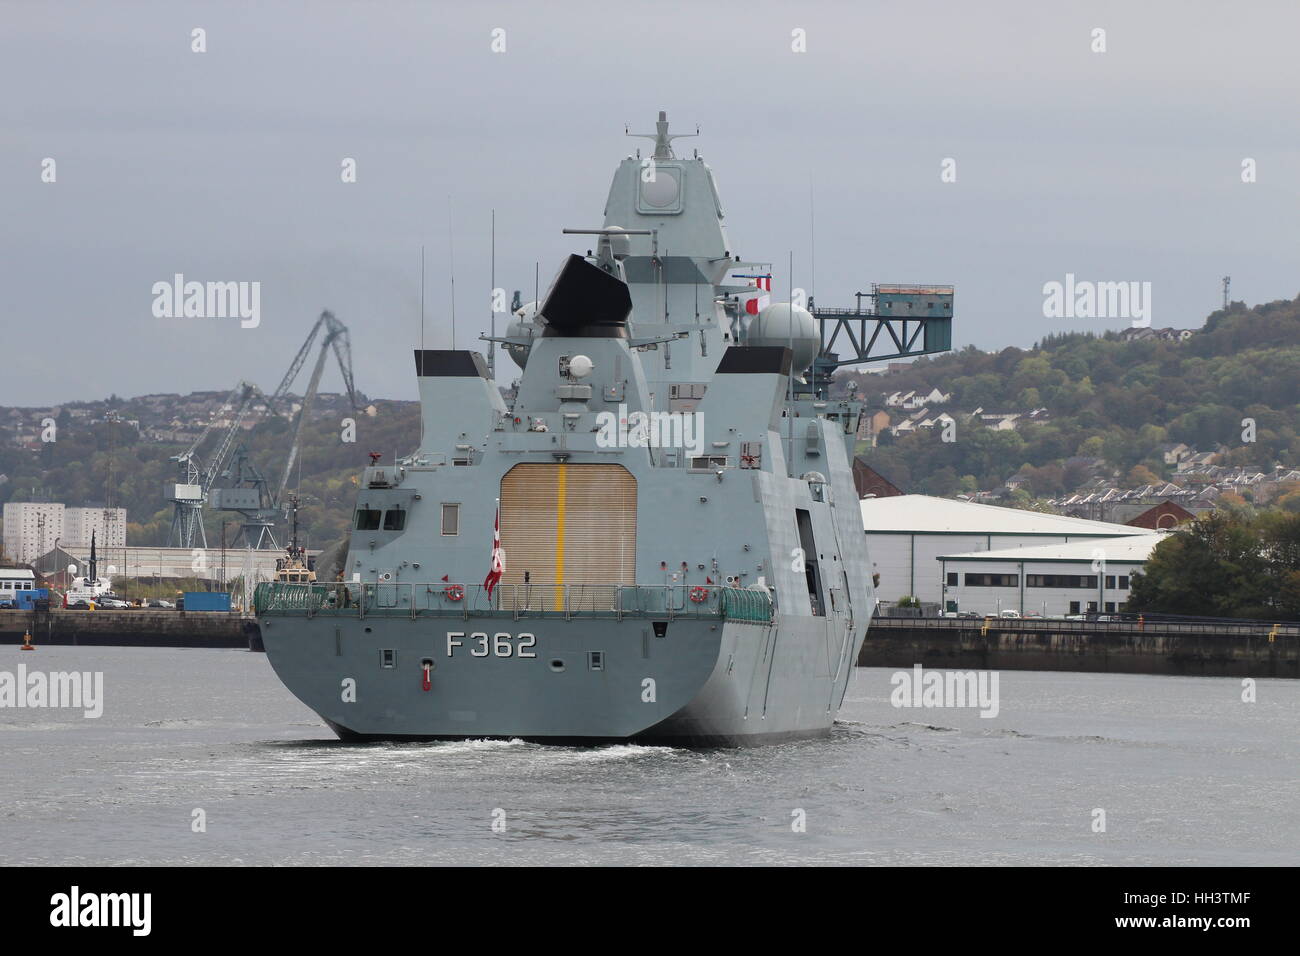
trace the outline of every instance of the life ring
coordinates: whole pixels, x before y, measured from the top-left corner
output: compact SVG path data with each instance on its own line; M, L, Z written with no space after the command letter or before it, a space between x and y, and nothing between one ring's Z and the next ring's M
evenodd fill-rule
M447 598L454 602L458 602L462 600L464 596L465 590L463 586L459 584L450 584L444 589L444 593Z
M693 603L701 603L707 600L708 596L708 590L701 586L695 586L690 589L689 598Z

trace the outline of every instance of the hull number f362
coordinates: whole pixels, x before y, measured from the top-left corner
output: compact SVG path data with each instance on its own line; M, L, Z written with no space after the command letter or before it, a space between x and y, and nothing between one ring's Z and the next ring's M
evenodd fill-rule
M485 632L447 632L447 657L452 658L457 648L468 648L469 656L481 658L492 656L501 657L536 658L536 652L530 649L535 648L536 638L532 633L520 633L516 636L508 633L500 632L490 635Z

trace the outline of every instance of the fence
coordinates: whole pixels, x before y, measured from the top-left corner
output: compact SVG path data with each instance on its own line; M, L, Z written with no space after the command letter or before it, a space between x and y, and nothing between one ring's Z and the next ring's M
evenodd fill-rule
M264 581L255 588L254 607L257 614L290 616L403 617L415 618L423 616L459 618L482 617L589 619L596 618L652 617L666 619L713 619L770 625L775 618L772 597L765 591L717 586L557 585L497 585L490 594L484 586L449 583L380 583L294 584Z

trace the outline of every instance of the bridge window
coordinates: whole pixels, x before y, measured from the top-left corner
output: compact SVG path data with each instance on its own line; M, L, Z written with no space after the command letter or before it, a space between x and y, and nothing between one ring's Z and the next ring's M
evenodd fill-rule
M355 530L368 531L379 530L382 512L376 509L361 508L357 510L356 517Z
M390 509L385 514L383 527L385 531L401 531L404 529L406 513L400 509Z

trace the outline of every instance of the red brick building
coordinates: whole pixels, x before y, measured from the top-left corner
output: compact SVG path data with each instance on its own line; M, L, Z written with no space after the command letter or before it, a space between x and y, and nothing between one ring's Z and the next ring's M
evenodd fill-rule
M870 496L881 497L901 496L905 493L873 469L861 457L855 457L853 464L853 476L856 489L860 499Z
M1171 501L1165 501L1152 507L1126 522L1126 525L1160 530L1169 529L1191 520L1196 516L1192 512Z

